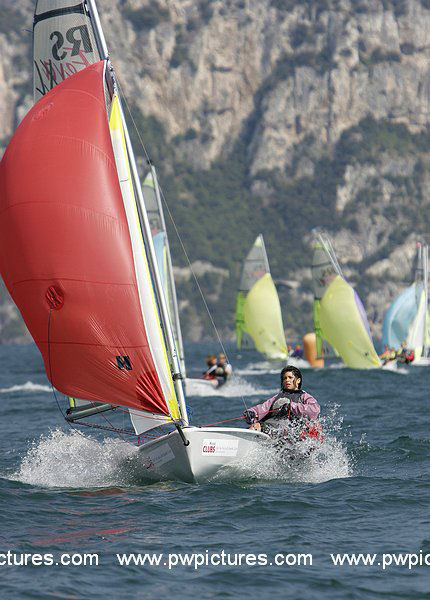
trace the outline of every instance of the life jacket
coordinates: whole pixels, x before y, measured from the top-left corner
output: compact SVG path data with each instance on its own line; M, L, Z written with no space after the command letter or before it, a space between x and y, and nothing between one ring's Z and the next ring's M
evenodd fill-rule
M225 363L221 365L217 365L214 374L218 379L222 378L225 382L230 375L231 375L232 371L231 365L229 363Z
M414 358L414 350L411 350L409 353L405 354L405 362L408 363L413 362Z
M282 391L277 394L267 415L261 420L262 426L262 430L266 429L267 433L279 427L279 421L287 419L291 421L297 418L291 414L290 406L290 402L301 402L304 390L295 390L293 391ZM321 423L318 419L314 420L305 419L301 418L303 429L299 435L299 440L303 441L308 438L316 439L322 443L324 439Z
M216 374L215 372L217 368L217 365L215 364L208 368L203 374L203 379L210 379L208 380L214 379L216 378Z
M324 440L324 438L322 426L319 420L312 421L308 421L304 430L300 434L300 440L304 440L308 438L312 438L317 440L322 443Z
M262 422L276 421L282 419L291 418L289 410L284 409L284 407L289 407L290 401L296 402L300 402L303 394L303 390L296 390L292 391L282 391L278 393L275 397L269 410L266 416L261 419Z

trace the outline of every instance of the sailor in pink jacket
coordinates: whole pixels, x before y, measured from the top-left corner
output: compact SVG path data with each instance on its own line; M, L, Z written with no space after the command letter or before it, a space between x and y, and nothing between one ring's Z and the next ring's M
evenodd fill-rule
M300 370L293 366L288 366L281 370L281 391L277 394L264 402L253 407L244 412L244 419L251 425L251 429L271 433L275 430L279 430L280 422L287 419L291 421L301 421L304 425L303 430L312 437L319 437L316 432L321 432L320 425L318 419L320 412L320 407L314 397L301 389L302 377Z

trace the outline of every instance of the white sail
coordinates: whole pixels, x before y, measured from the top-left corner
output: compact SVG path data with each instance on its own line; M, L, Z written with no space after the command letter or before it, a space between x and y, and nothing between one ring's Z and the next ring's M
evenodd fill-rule
M428 309L428 246L425 244L420 244L418 248L418 259L415 277L415 297L417 309L415 317L410 325L406 343L407 347L414 351L414 357L413 364L423 359L427 359L428 349L429 326Z
M154 244L160 274L166 299L168 304L169 312L182 375L186 376L184 351L174 276L169 243L156 172L152 164L151 169L146 176L142 186L145 204Z
M98 61L102 58L98 49L93 27L85 3L71 0L38 0L36 4L33 29L34 43L34 67L33 83L34 103L56 85L71 75Z

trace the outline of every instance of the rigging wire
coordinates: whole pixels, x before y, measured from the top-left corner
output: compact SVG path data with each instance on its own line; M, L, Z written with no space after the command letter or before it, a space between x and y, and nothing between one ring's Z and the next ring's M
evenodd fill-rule
M204 306L213 328L220 346L229 363L230 363L229 357L221 338L220 334L211 313L204 294L190 260L189 256L182 239L173 216L171 212L160 183L158 186L163 203L167 210L170 219L189 268L202 300ZM142 148L147 161L148 163L152 162L150 158L130 108L125 94L119 80L116 81L123 100ZM248 408L244 397L241 393L240 397L246 409ZM233 378L238 379L233 370Z

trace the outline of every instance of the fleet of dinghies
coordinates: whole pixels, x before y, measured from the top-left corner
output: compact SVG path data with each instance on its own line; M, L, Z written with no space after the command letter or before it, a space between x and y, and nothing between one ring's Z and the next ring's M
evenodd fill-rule
M53 387L71 400L66 419L79 424L96 414L119 409L129 413L136 437L168 424L170 429L138 447L142 468L150 478L207 481L221 470L238 468L243 458L270 438L257 430L229 427L194 427L189 424L184 394L185 360L171 257L156 170L152 164L142 186L125 120L116 76L111 62L94 0L76 3L71 0L37 0L34 19L34 105L15 132L0 164L0 197L2 213L0 224L0 265L2 277L42 355L47 375ZM328 343L348 367L363 369L382 367L374 348L364 308L355 290L345 279L328 236L316 234L312 266L316 355L321 356L323 342ZM238 350L251 344L268 359L289 360L279 299L270 271L262 234L258 236L245 260L237 298L236 327ZM399 345L404 339L415 348L417 362L428 357L428 248L421 245L415 283L398 297L387 313L384 329L388 344Z

